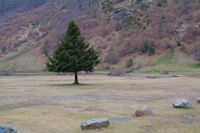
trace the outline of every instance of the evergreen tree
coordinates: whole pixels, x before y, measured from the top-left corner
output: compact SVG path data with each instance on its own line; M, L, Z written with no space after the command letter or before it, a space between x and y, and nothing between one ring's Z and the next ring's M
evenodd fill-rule
M71 20L68 25L68 29L66 34L63 39L61 39L60 43L57 44L57 48L54 53L52 58L49 57L49 60L46 65L47 65L47 69L52 72L73 72L75 76L75 79L74 84L79 84L78 79L78 72L81 71L92 72L94 68L99 62L98 58L98 54L94 49L93 47L90 47L89 43L86 43L84 37L82 37L78 26L75 22L74 20Z

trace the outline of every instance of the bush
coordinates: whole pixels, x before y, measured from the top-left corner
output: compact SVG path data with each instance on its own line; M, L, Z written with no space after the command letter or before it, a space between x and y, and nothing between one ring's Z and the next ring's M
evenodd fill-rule
M153 47L154 43L152 42L150 42L146 40L144 42L144 47L143 45L142 52L144 53L148 52L149 56L153 56L151 55L155 54L155 48Z
M176 42L176 43L178 47L183 46L183 44L179 41Z
M141 2L140 4L140 8L145 11L149 9L148 8L150 7L150 5L144 2Z
M42 49L43 54L46 56L50 55L48 53L48 41L46 41L43 46Z
M130 58L126 61L126 65L124 65L128 68L132 66L133 64L133 60L134 59Z
M160 1L158 1L157 4L158 7L162 7L162 2Z
M136 4L138 4L144 1L142 0L136 0Z
M148 52L150 57L151 56L154 54L155 54L155 49L153 47L149 47Z
M6 49L5 45L4 47L3 45L1 48L2 53L5 53Z

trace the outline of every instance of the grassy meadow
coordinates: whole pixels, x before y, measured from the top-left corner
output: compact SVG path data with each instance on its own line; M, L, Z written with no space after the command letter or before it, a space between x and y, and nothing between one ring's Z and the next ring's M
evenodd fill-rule
M196 98L200 97L200 75L180 75L176 78L169 75L154 75L138 74L136 75L132 75L120 77L111 77L103 75L87 75L79 77L82 84L74 86L70 84L74 81L74 76L0 76L0 124L9 125L18 131L18 133L100 133L200 133L200 105L196 103ZM97 117L106 117L110 119L115 118L131 118L130 121L118 123L112 123L108 129L83 131L80 128L81 123L85 120ZM174 109L171 104L178 98L188 98L192 100L193 104L193 109ZM135 110L144 106L145 105L149 105L152 109L154 115L151 118L150 116L138 118L133 117Z

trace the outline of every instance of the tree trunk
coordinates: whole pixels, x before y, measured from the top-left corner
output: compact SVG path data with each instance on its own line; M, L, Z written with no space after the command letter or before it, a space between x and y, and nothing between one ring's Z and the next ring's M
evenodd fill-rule
M78 76L77 72L74 72L75 78L74 84L79 84L78 80Z

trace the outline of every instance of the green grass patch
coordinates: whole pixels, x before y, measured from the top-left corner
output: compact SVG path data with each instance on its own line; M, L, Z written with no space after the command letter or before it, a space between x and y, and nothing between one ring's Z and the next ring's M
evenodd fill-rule
M198 64L194 64L192 65L194 69L195 68L200 68L200 63Z
M133 57L134 66L141 65L142 67L142 68L134 72L139 73L160 73L161 71L176 72L189 72L200 71L200 64L195 62L192 58L188 56L183 54L176 51L174 52L170 50L170 51L164 53L160 55L151 56L145 55L136 55L134 59Z

